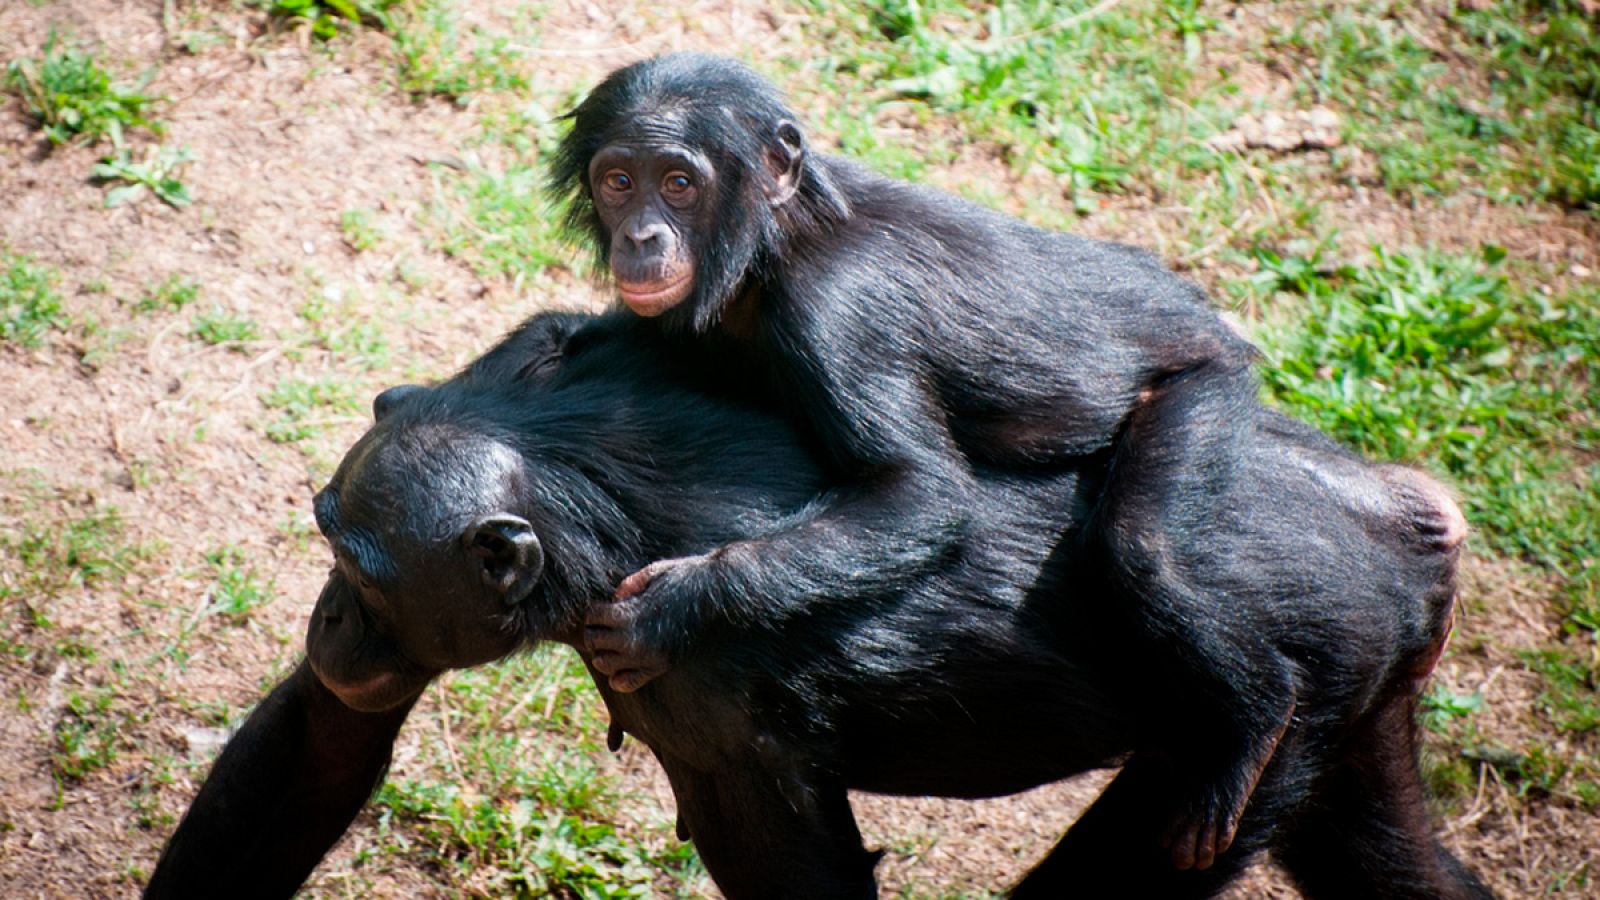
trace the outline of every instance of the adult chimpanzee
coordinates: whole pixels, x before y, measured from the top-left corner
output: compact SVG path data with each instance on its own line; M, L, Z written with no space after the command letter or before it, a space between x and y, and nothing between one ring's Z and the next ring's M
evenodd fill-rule
M1452 502L1421 475L1361 462L1309 429L1267 414L1252 427L1227 515L1171 547L1176 567L1231 604L1216 615L1249 617L1257 640L1294 660L1297 710L1257 785L1234 842L1207 870L1173 868L1156 842L1176 772L1149 749L1150 721L1173 713L1166 696L1140 697L1130 676L1146 662L1094 629L1106 585L1075 538L1107 480L1098 469L981 473L968 496L973 527L932 567L837 606L798 614L757 593L728 606L709 596L695 612L698 651L636 692L616 692L585 654L612 717L614 740L625 730L649 745L671 778L681 822L720 888L732 898L872 897L875 855L862 847L845 789L968 797L1000 795L1133 758L1049 856L1016 889L1016 896L1211 896L1265 848L1311 897L1488 897L1488 891L1431 836L1417 766L1413 707L1449 629L1460 518ZM307 631L307 661L262 704L224 751L158 865L147 896L288 895L352 818L379 776L415 696L442 669L479 664L541 639L582 646L587 606L608 598L617 579L652 559L684 556L786 529L834 484L781 418L687 388L685 369L644 322L625 314L595 321L541 316L453 380L433 388L391 389L374 405L379 421L349 452L314 508L336 559Z
M627 645L636 652L596 657L615 689L632 690L680 659L699 631L680 611L711 595L720 607L757 591L789 617L812 612L937 569L969 529L975 466L1025 470L1097 460L1109 474L1081 537L1108 566L1113 596L1099 627L1137 638L1131 646L1182 716L1148 721L1151 742L1179 763L1166 842L1178 867L1204 866L1230 842L1251 788L1296 709L1293 660L1256 636L1256 623L1179 566L1174 547L1228 514L1241 444L1258 412L1251 346L1227 327L1198 290L1135 249L1042 230L938 192L882 178L844 160L815 154L775 90L747 68L725 59L683 53L645 61L612 73L578 106L554 166L551 185L571 202L571 221L608 263L624 305L725 364L725 379L780 398L804 418L848 483L787 528L692 557L657 561L621 582L616 605L595 609L599 651Z

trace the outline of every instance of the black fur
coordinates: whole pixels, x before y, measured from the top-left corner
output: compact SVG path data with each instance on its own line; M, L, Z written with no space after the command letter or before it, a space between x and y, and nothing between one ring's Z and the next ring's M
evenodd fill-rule
M1108 578L1078 538L1108 480L1098 466L1023 473L986 468L974 482L966 537L927 571L841 604L811 607L776 626L766 615L701 599L698 652L635 693L616 693L594 672L617 728L647 742L670 776L684 829L729 897L873 897L875 855L862 846L845 789L965 797L998 796L1131 758L1131 762L1061 843L1016 889L1017 896L1212 896L1257 852L1271 850L1309 897L1487 898L1489 892L1432 837L1417 769L1414 703L1449 628L1457 550L1448 535L1453 514L1407 472L1363 463L1309 428L1265 414L1245 433L1234 493L1216 499L1228 513L1171 550L1175 562L1229 603L1210 614L1248 624L1257 642L1292 661L1298 684L1296 713L1264 771L1234 843L1208 870L1177 871L1157 844L1179 771L1150 750L1151 723L1179 714L1170 692L1144 693L1143 659L1100 629ZM538 318L447 384L389 395L382 418L348 455L319 502L319 523L335 546L352 530L386 534L377 567L398 572L343 603L370 565L340 557L307 639L313 669L335 673L334 693L383 669L342 672L326 653L369 643L328 629L356 627L379 634L404 679L441 632L470 637L452 644L466 661L542 639L581 645L586 609L638 566L789 528L836 481L784 421L765 409L694 391L682 373L693 367L635 319ZM377 722L392 739L424 676L380 713L358 714L321 700L328 692L302 666L230 743L157 868L150 897L194 896L227 884L229 893L278 897L305 872L304 834L332 844L389 754L350 722ZM449 535L485 515L531 521L544 548L541 584L508 605L479 583L472 559ZM286 811L305 818L303 828L286 827Z

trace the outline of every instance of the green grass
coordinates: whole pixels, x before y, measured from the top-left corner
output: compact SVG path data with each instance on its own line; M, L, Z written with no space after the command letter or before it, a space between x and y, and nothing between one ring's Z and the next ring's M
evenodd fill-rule
M256 609L269 603L272 598L272 585L262 581L254 566L249 564L243 551L236 546L228 545L205 554L206 561L212 567L215 578L208 612L219 614L235 622L242 622Z
M516 10L518 21L508 33L492 34L477 26L463 27L461 14L453 0L412 0L397 7L390 16L398 60L399 87L416 96L434 95L464 102L473 94L488 91L526 91L530 84L525 50L536 40L538 8Z
M1592 662L1581 659L1574 653L1560 649L1547 649L1525 654L1525 660L1533 670L1546 677L1549 688L1539 698L1560 731L1575 733L1600 733L1600 693L1597 693L1596 669Z
M279 410L279 415L264 426L264 433L272 442L298 444L316 436L331 425L347 423L359 415L361 404L357 401L356 386L336 376L326 376L315 380L283 379L271 390L260 395L262 403L270 409Z
M5 81L6 87L20 97L27 113L37 121L52 144L63 144L77 140L92 142L106 136L119 145L125 129L141 126L160 133L161 125L147 116L154 99L142 93L142 87L126 88L114 85L110 74L98 65L93 55L85 50L61 47L58 36L52 31L40 58L16 60L7 66Z
M186 279L177 274L172 274L159 283L151 286L145 290L136 305L136 311L143 313L180 310L192 304L198 297L200 288L197 283Z
M452 773L450 779L390 779L373 800L379 812L384 853L401 853L438 866L475 892L503 895L620 898L657 896L664 879L679 885L703 877L691 850L670 839L664 827L652 833L613 825L620 797L611 778L601 774L595 762L606 727L586 669L568 648L547 645L497 665L452 674L439 690L448 741L426 741L423 749L431 768Z
M55 728L55 746L50 756L57 779L81 780L96 770L108 767L115 760L118 747L117 723L111 709L116 694L108 690L99 690L88 696L72 691L66 697L66 708Z
M1351 113L1350 137L1376 155L1384 185L1392 190L1447 194L1471 187L1508 202L1530 197L1592 207L1600 197L1600 132L1596 131L1600 97L1600 35L1594 18L1576 2L1520 0L1451 16L1379 2L1327 4L1271 38L1268 49L1309 76L1296 83L1303 100L1326 98Z
M528 163L516 162L500 173L473 169L463 173L439 173L439 201L434 208L434 218L441 230L440 249L469 263L479 274L504 276L519 284L537 278L550 266L571 265L572 251L561 236L559 217L551 211L543 190L544 170Z
M24 256L0 250L0 340L30 347L40 345L46 332L62 326L66 320L62 312L60 296L56 293L56 273L50 268L36 264Z
M818 92L838 99L831 123L872 122L874 112L893 106L925 107L969 136L997 143L1003 160L1019 173L1036 165L1062 178L1075 208L1082 214L1097 209L1096 194L1155 190L1187 175L1189 166L1207 167L1214 155L1202 141L1223 126L1217 87L1194 62L1200 38L1213 24L1189 4L1136 3L1080 18L1093 4L1007 0L982 8L951 0L897 0L858 8L818 1L809 4L829 53L805 64L810 70L799 81L820 78ZM871 127L840 127L844 151L857 156L877 143ZM915 175L903 159L885 167L893 174Z
M211 310L196 316L191 327L191 334L205 343L213 345L226 345L241 352L245 349L242 345L260 338L261 334L260 328L254 321L242 316L227 312L218 306L213 306Z
M1104 10L1087 1L1008 0L977 7L954 0L899 0L856 6L813 0L806 4L825 54L788 64L798 93L826 100L819 125L837 136L843 150L895 176L920 178L949 155L952 141L991 141L1003 163L1019 174L1036 167L1055 174L1079 215L1098 212L1104 194L1140 194L1193 206L1209 223L1216 177L1236 177L1241 158L1262 169L1296 171L1295 188L1305 190L1304 160L1257 151L1217 152L1204 142L1265 101L1241 90L1235 57L1285 73L1295 96L1275 109L1328 105L1345 116L1344 136L1373 159L1384 187L1401 194L1446 195L1469 189L1511 204L1529 197L1594 208L1600 196L1600 27L1576 2L1512 2L1452 15L1380 0L1317 5L1262 32L1242 34L1195 2L1127 2ZM883 120L923 124L909 146L883 136ZM1336 172L1353 164L1352 153L1341 148L1330 155Z
M45 596L52 596L69 589L95 587L109 577L127 573L135 562L146 554L142 548L124 543L125 528L121 512L114 506L101 505L80 514L24 521L17 537L7 543L12 554L22 565L29 590Z

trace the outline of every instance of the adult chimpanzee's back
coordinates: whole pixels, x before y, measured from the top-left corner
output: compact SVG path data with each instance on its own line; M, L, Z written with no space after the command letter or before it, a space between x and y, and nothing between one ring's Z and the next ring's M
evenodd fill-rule
M1230 844L1207 869L1176 869L1159 843L1183 760L1156 754L1176 714L1168 686L1150 677L1136 646L1099 627L1109 575L1076 537L1106 483L1098 466L1031 473L980 468L969 512L977 524L934 569L859 591L837 606L802 612L755 592L728 606L712 595L657 621L697 629L698 651L633 692L614 691L586 653L614 725L649 745L667 772L679 805L680 827L730 898L873 897L875 855L862 846L846 790L969 797L999 795L1128 760L1106 792L1016 890L1017 896L1212 896L1264 849L1313 897L1485 897L1489 894L1432 836L1417 768L1414 704L1448 631L1460 520L1448 498L1414 472L1365 464L1307 429L1269 415L1246 434L1235 494L1218 499L1229 514L1173 552L1173 563L1229 600L1208 614L1249 622L1260 645L1293 661L1296 706ZM376 406L381 419L347 456L315 507L337 559L308 630L308 665L283 682L224 752L155 871L150 896L188 896L217 888L280 897L301 879L368 796L411 701L441 669L476 664L541 639L582 646L586 607L605 601L617 576L662 555L696 554L783 528L836 483L774 413L689 389L685 360L637 321L539 318L449 384L387 392Z
M1295 710L1293 662L1254 637L1252 625L1210 613L1227 602L1175 567L1166 548L1191 541L1227 510L1216 498L1235 495L1238 461L1258 410L1251 346L1228 328L1197 290L1139 250L1042 230L942 193L884 178L846 161L810 152L801 129L772 86L731 59L677 53L614 71L575 109L551 182L572 204L572 221L611 268L622 303L723 366L728 380L747 384L797 412L848 483L788 528L708 555L657 561L622 581L616 605L596 610L596 624L631 636L644 655L598 657L616 689L633 690L686 654L697 628L667 629L651 621L711 593L730 600L755 586L797 613L836 604L867 583L881 589L933 571L975 525L966 512L976 503L973 464L1020 469L1104 465L1108 476L1080 538L1108 567L1103 625L1163 675L1173 704L1207 721L1204 731L1174 727L1158 752L1185 760L1171 786L1170 854L1177 868L1204 867L1229 844L1254 782Z

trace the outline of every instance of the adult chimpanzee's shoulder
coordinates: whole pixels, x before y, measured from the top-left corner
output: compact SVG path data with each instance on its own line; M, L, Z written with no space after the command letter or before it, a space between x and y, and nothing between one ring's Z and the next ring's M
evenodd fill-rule
M549 311L536 314L523 322L486 353L466 366L453 380L460 382L503 383L544 373L559 360L573 335L598 321L599 317L593 314L559 311Z
M655 372L670 363L666 356L670 348L653 327L635 316L619 313L599 314L548 310L532 316L508 334L488 352L467 366L450 381L467 385L489 385L547 381L582 360L586 367L633 369L644 366Z

